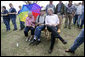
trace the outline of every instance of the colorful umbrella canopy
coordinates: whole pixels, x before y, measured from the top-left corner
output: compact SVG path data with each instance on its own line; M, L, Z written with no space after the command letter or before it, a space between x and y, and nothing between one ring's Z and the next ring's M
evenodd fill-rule
M31 11L33 15L35 20L36 20L36 18L40 13L40 11L41 7L35 3L31 4L23 5L21 10L20 10L18 14L20 19L20 21L24 21L25 23L26 17L27 17L29 12Z

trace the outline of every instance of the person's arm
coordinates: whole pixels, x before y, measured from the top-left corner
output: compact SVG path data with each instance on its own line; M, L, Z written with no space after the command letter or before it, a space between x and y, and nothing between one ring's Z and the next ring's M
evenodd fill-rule
M7 16L8 15L8 11L5 11L5 13L1 13L1 16Z
M26 26L28 26L28 16L26 19Z
M15 8L11 9L13 10L13 13L8 13L11 14L17 14L16 9Z

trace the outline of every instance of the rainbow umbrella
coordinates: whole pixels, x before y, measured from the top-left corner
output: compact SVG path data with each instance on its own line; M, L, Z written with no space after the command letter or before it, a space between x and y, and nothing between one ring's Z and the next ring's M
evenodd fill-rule
M31 11L33 15L35 20L36 20L36 18L40 13L40 11L41 7L35 3L31 4L23 5L22 8L18 14L18 15L20 19L20 21L24 21L24 23L28 15L28 11L29 13Z

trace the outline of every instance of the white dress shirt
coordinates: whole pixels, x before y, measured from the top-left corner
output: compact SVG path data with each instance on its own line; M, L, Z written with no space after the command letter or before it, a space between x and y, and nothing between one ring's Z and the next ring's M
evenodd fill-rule
M45 24L51 24L49 25L56 24L58 25L59 23L59 19L57 15L55 14L51 15L47 15L45 20Z

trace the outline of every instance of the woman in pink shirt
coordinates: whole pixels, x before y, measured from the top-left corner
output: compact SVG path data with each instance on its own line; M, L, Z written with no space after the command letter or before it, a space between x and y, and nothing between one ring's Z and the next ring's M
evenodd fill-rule
M29 14L28 12L28 17L26 19L26 26L24 31L24 35L27 37L28 37L28 33L30 29L31 31L31 38L26 38L28 39L26 41L29 39L29 42L34 36L35 26L34 21L35 23L34 18L34 17L31 12Z

